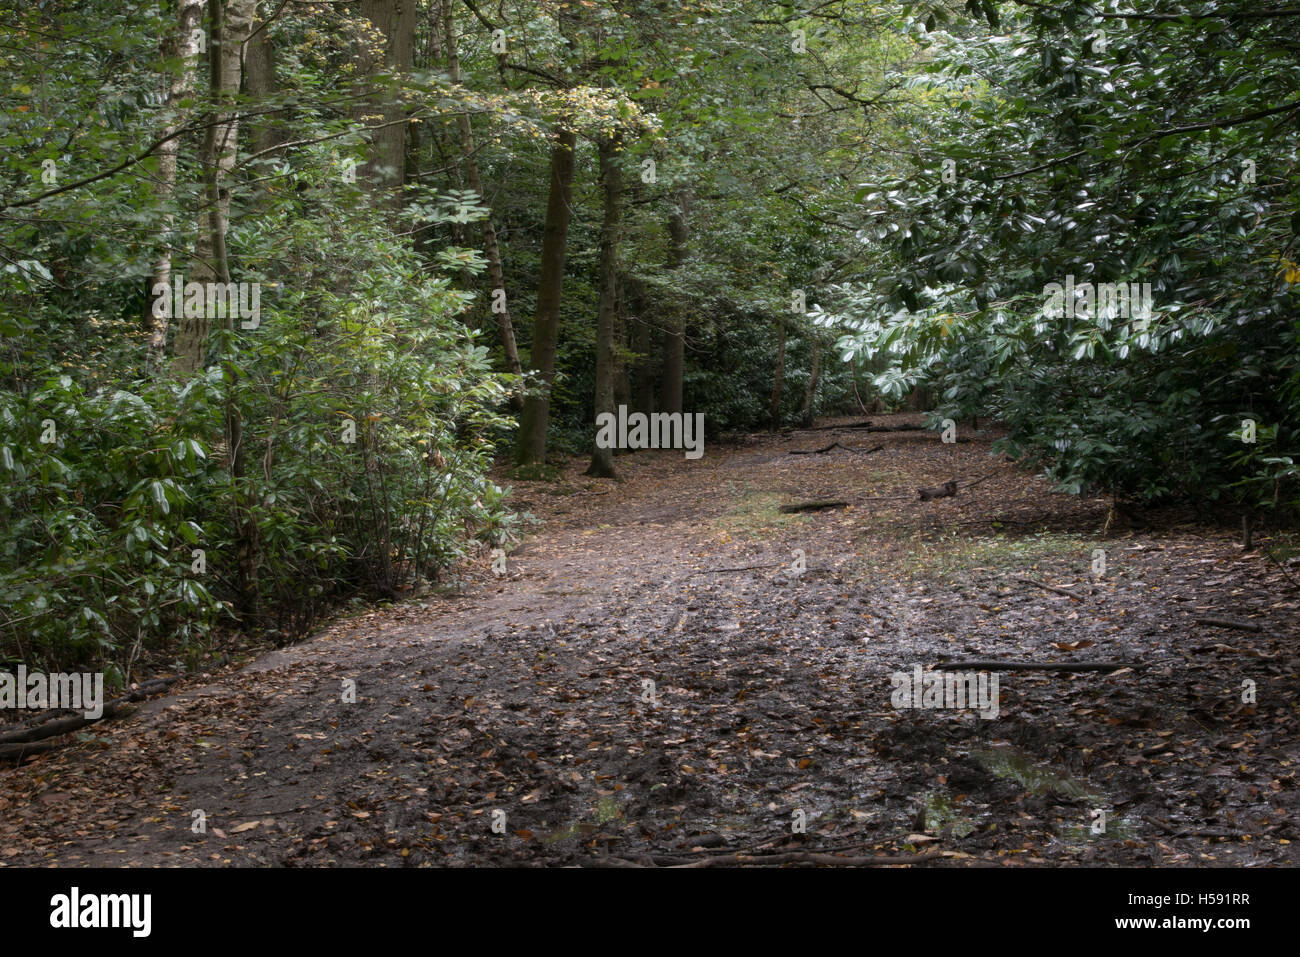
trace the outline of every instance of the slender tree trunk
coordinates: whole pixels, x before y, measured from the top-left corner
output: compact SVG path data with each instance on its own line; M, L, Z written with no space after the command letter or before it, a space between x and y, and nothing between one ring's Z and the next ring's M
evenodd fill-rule
M629 362L627 357L628 329L628 317L626 311L626 290L621 270L615 280L614 355L615 359L614 386L614 396L615 406L622 405L633 406Z
M164 38L161 45L165 56L179 58L181 62L178 72L169 78L166 101L168 121L163 130L163 136L173 136L187 121L187 111L182 111L178 104L193 93L198 51L194 35L202 19L203 0L178 0L176 31ZM159 225L161 248L152 270L150 291L157 285L168 286L171 282L171 262L174 251L176 217L170 206L174 199L180 138L176 137L162 144L158 150L158 177L155 187L155 194L163 210ZM148 353L151 366L165 357L169 319L153 315L153 296L147 300L146 319L149 335Z
M787 320L783 314L778 319L778 345L770 409L770 428L775 431L780 426L780 414L785 366L785 360L787 333Z
M935 405L932 389L927 386L918 386L911 391L906 398L904 404L905 409L912 412L922 412L930 410Z
M361 14L382 33L384 40L383 52L364 47L357 59L358 70L368 78L364 89L368 91L367 101L358 109L358 117L366 116L365 125L372 127L369 160L359 172L371 193L389 191L383 202L399 209L402 204L401 186L404 182L406 134L406 107L393 81L377 82L372 78L378 73L408 74L411 68L416 20L416 0L361 0Z
M614 392L615 364L614 336L616 319L617 275L617 261L621 214L622 173L618 158L619 136L602 137L598 145L603 201L603 218L600 236L598 272L598 306L596 335L595 414L615 413ZM585 474L600 477L616 477L613 459L613 449L593 445L592 461Z
M245 48L244 65L244 89L258 106L262 105L261 100L275 93L278 88L276 73L276 49L271 32L272 28L257 18ZM250 121L248 141L250 151L255 154L271 150L286 139L282 126L272 116L260 116Z
M508 305L508 297L498 299L496 290L505 291L505 282L496 231L490 214L482 223L484 250L488 263L488 272L492 293L491 307L494 312L508 370L514 375L522 377L522 369ZM472 127L468 115L462 111L458 116L463 158L469 188L479 194L485 204L486 200L475 155ZM449 2L443 5L445 38L449 76L453 85L460 85L460 73L454 22L454 4ZM517 410L523 410L523 401L519 392L511 396L511 404Z
M683 404L684 350L684 318L674 310L674 314L668 318L669 325L664 334L660 405L660 410L667 412L681 412Z
M519 465L543 462L546 455L550 392L554 379L554 365L558 335L559 313L571 203L571 187L574 169L575 133L563 125L568 119L563 117L552 148L548 202L544 227L536 310L534 321L530 367L537 372L540 382L535 394L526 395L514 456Z
M668 316L669 325L665 334L660 408L670 413L683 411L683 389L685 334L685 315L675 297ZM678 269L686 260L689 235L688 216L691 195L685 191L680 191L674 196L675 206L667 221L670 240L667 265L672 270Z
M811 347L811 363L810 375L805 392L803 404L800 415L801 420L804 425L810 424L812 420L816 392L819 380L822 343L821 338L817 331L813 329Z
M250 31L255 0L208 0L208 60L211 79L212 108L199 159L212 183L199 214L194 256L190 279L201 282L217 281L218 274L214 236L224 238L228 230L230 203L229 175L236 162L239 120L234 99L240 88L241 72L241 48ZM176 370L183 375L192 375L202 367L210 322L206 315L179 317L174 346Z
M637 411L649 415L657 411L656 400L656 368L651 356L652 346L652 326L642 318L645 301L640 283L635 276L624 277L625 303L628 313L629 347L635 357L631 375L631 387L632 399Z
M228 175L234 164L238 122L233 100L240 87L239 45L248 37L255 0L209 0L208 78L213 110L200 153L204 190L204 212L200 217L200 231L196 239L195 277L227 284L231 281L226 241L230 201ZM242 620L256 627L259 616L258 555L258 530L244 481L246 455L241 415L232 389L238 373L228 355L221 358L225 389L224 416L227 469L233 489L238 608ZM191 374L201 366L209 324L207 316L184 318L177 337L178 346L184 334L188 349L176 355L178 369ZM227 334L233 332L236 315L228 307L222 319Z

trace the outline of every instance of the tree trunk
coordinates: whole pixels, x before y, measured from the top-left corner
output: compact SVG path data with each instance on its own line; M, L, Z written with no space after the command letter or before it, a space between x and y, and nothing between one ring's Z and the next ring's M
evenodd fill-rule
M171 282L171 261L175 246L175 215L170 206L174 199L180 138L176 137L160 145L158 151L158 176L155 193L162 209L159 225L161 248L153 267L150 286L151 296L147 301L146 320L149 336L148 354L151 365L165 357L168 318L154 316L152 289L158 285L169 286ZM163 136L173 136L185 123L187 116L179 106L180 101L192 95L197 63L197 45L194 40L194 34L202 20L203 0L178 0L176 31L165 37L161 45L165 57L177 57L182 61L178 72L168 79L166 105L169 119L163 130Z
M603 218L600 236L598 274L598 305L596 339L595 397L594 410L597 416L603 413L615 413L614 394L615 361L614 336L616 318L617 276L617 260L621 212L622 173L618 156L619 136L601 138L598 147L603 200ZM585 474L598 477L616 477L613 461L613 449L593 445L592 461Z
M641 284L634 275L624 276L625 304L628 312L627 325L630 351L635 355L631 376L631 401L639 412L649 415L657 411L656 400L656 369L651 357L652 345L652 325L643 319L645 300Z
M217 281L218 271L215 237L220 237L222 247L228 228L230 192L227 180L236 160L239 120L233 101L240 88L241 72L240 52L250 32L255 0L208 0L208 58L212 104L211 112L201 151L200 162L210 180L208 194L199 213L194 257L190 279L200 282ZM183 375L192 375L202 367L210 322L205 315L179 318L174 347L176 370Z
M665 334L663 367L661 387L661 410L670 413L683 411L683 394L685 323L684 313L678 303L674 302L668 318L669 325ZM675 271L686 261L689 230L687 217L690 203L690 193L680 190L675 196L675 206L667 221L670 240L667 266Z
M212 112L200 154L204 191L204 208L200 216L193 273L196 280L231 283L226 242L231 193L227 180L235 160L238 121L233 102L240 85L239 49L249 33L256 0L209 0L208 75ZM226 466L235 493L233 499L238 606L242 620L256 627L258 616L258 527L244 487L245 449L241 415L232 388L238 374L228 356L223 357ZM179 371L192 374L201 367L210 322L205 316L184 318L178 330L176 364ZM228 334L234 331L235 313L228 307L222 320Z
M930 410L934 404L933 390L928 386L918 386L911 391L905 399L904 408L911 412L922 412Z
M505 291L505 282L496 232L490 213L482 224L484 250L488 263L488 273L492 295L491 307L494 312L508 371L522 378L522 369L508 305L508 297L496 300L496 290ZM475 155L472 128L468 114L463 111L458 116L463 158L469 188L478 194L485 204L486 200ZM454 4L444 3L444 27L449 76L453 85L460 85L460 73L454 22ZM517 411L523 409L523 400L518 392L511 396L511 404Z
M819 380L821 351L822 347L821 336L813 329L811 347L811 363L810 375L806 389L800 416L803 425L809 425L813 418L815 396Z
M277 91L275 46L272 41L271 28L259 19L254 22L249 40L245 47L244 66L244 89L256 106L262 106L261 100ZM256 154L270 151L286 139L282 126L271 115L258 116L249 122L248 142L251 153Z
M774 431L780 426L780 414L785 366L785 360L787 333L787 321L783 315L778 317L778 345L770 409L770 428Z
M628 318L626 312L626 291L621 270L616 278L615 291L614 353L615 357L614 388L615 406L622 405L633 406L632 390L628 357Z
M370 117L364 123L372 129L369 160L359 173L364 176L367 187L372 193L389 190L384 202L396 208L402 205L401 188L405 173L406 107L393 81L378 83L368 79L366 100L357 113ZM382 53L364 47L357 59L358 71L369 78L380 72L407 74L411 68L416 20L416 0L361 0L361 14L383 34L384 46Z
M574 169L575 133L566 127L567 118L563 118L552 148L548 202L544 228L530 366L538 374L537 393L526 395L515 452L515 462L520 465L543 462L546 455L550 392L554 379L554 364L557 344L559 312L571 203L571 187Z

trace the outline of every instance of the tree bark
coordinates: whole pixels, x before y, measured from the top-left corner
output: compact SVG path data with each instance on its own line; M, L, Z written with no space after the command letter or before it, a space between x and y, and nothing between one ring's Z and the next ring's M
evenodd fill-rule
M571 207L571 187L574 169L575 133L565 125L567 118L562 118L551 153L548 201L544 228L530 364L540 380L533 392L526 396L515 451L515 462L521 465L543 462L546 456L550 393L554 378L554 365L558 335L559 310Z
M244 89L260 105L260 99L275 93L277 89L275 47L270 27L257 19L245 49L244 64ZM271 150L286 139L282 125L266 115L250 120L248 141L251 152L255 154Z
M219 267L216 261L218 236L224 253L224 238L228 229L230 193L227 181L236 161L239 120L233 101L241 85L241 49L250 32L255 0L208 0L208 59L212 106L200 158L208 184L207 196L198 216L198 228L190 279L201 282L217 281ZM176 370L183 375L192 375L202 367L210 322L205 315L179 318L174 347Z
M488 263L488 273L493 299L492 304L508 371L522 378L522 369L507 298L502 301L498 312L495 297L495 290L505 290L505 281L496 231L490 213L482 224L484 250ZM475 155L473 134L469 116L463 111L458 114L463 160L469 188L478 194L485 204L486 199ZM454 86L460 84L460 71L455 32L454 5L449 2L443 5L445 38L449 77ZM511 396L511 404L518 411L523 409L523 401L519 392Z
M154 316L152 289L158 285L168 286L171 282L171 261L175 246L175 214L169 206L174 201L180 138L176 137L161 144L158 150L158 177L155 187L155 194L162 208L159 226L161 249L153 267L146 309L146 322L149 333L148 356L151 365L163 359L166 352L166 340L169 323L168 318ZM191 95L195 78L198 53L194 35L202 19L203 0L178 0L176 31L163 39L161 46L165 56L180 58L180 69L168 79L166 105L168 120L162 131L164 136L173 136L185 123L187 116L179 107L180 101Z
M238 373L227 354L222 359L223 378L225 387L225 437L229 460L228 470L235 492L233 499L234 525L238 532L235 544L237 577L238 612L242 620L253 627L259 625L258 544L258 525L249 502L249 491L244 483L246 458L241 413L233 392ZM231 167L222 165L227 154L233 166L237 133L237 114L231 111L230 147L212 145L218 152L206 151L204 170L207 205L215 212L209 218L212 273L217 282L231 283L227 245L230 190L221 182ZM226 10L222 11L222 0L210 0L212 33L222 38L222 44L227 50L246 39L250 29L256 0L231 0ZM240 68L238 53L234 58L233 71L225 54L213 60L211 81L214 100L229 103L239 88ZM235 319L234 312L227 307L224 318L224 328L228 336L233 335ZM239 16L232 23L225 20L225 13Z
M813 329L811 346L810 377L806 388L800 416L803 425L809 425L813 419L813 412L816 392L819 380L821 351L822 345L821 338L817 331Z
M916 412L924 412L932 408L934 404L933 392L929 386L917 386L906 396L904 407L907 411Z
M679 304L674 302L668 318L669 325L665 333L663 368L661 386L661 410L670 413L683 411L683 392L685 329L685 318ZM686 261L689 230L687 217L690 203L690 194L686 191L679 191L674 197L675 205L668 219L668 230L670 239L667 265L669 269L676 270Z
M628 313L627 319L629 346L634 356L631 374L631 401L639 412L649 415L657 411L656 394L657 371L651 355L653 346L651 324L642 317L646 303L640 281L633 275L624 276L625 303Z
M241 70L240 51L250 32L256 0L208 0L208 81L211 103L210 115L199 157L203 175L204 201L199 217L192 276L193 280L231 283L226 241L231 197L228 178L235 162L239 124L234 99L240 88ZM255 625L258 615L258 527L244 486L245 454L242 420L232 389L237 373L228 356L223 357L226 466L235 492L233 499L239 611L244 619ZM175 367L183 375L192 375L202 367L210 322L204 309L199 316L181 318L175 342ZM222 320L228 334L234 330L235 315L228 307Z
M383 72L400 75L409 73L412 60L416 19L416 0L361 0L361 14L382 33L384 41L383 53L364 47L358 58L358 70L368 77L366 102L358 112L365 117L365 125L373 127L369 159L359 172L365 179L367 188L374 194L390 191L384 199L385 204L400 208L405 169L406 124L400 121L406 116L406 107L393 80L377 82L374 75Z
M614 340L617 287L617 260L621 215L622 174L618 154L620 138L616 135L601 138L598 145L603 202L603 216L599 247L598 282L598 305L596 339L595 397L594 408L596 415L615 412L614 397L615 355ZM585 474L598 477L616 477L612 448L602 448L593 443L592 461Z
M778 316L778 345L769 416L771 429L776 430L780 424L780 414L785 366L785 360L787 333L787 321L784 316Z
M620 405L633 406L632 390L628 354L628 317L626 311L626 290L621 269L615 280L614 351L614 396L615 406Z

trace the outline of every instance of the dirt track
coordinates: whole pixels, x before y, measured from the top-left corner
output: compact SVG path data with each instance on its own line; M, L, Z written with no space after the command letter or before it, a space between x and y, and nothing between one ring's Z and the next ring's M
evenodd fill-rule
M187 679L178 693L94 729L89 739L0 773L0 864L387 866L631 863L673 865L736 852L902 856L930 852L921 866L992 864L1296 864L1296 589L1282 568L1258 555L1243 556L1230 535L1164 516L1160 528L1139 533L1113 523L1103 541L1107 503L1052 494L1047 485L989 457L990 435L946 446L931 432L816 432L711 446L699 462L668 451L618 457L623 484L583 479L577 460L560 483L518 483L515 501L543 521L496 579L484 560L465 574L465 591L339 620L309 641L207 681ZM957 658L1070 662L1133 659L1146 668L1115 673L1001 673L999 715L892 708L890 674ZM925 504L910 497L916 487L989 474L986 482ZM844 498L859 506L799 515L777 513L779 503ZM1260 633L1195 624L1204 615L1253 620ZM787 455L833 441L882 451ZM1019 581L1025 577L1077 593L1080 601ZM358 703L342 703L343 680L355 679ZM1106 573L1092 574L1095 548L1106 549ZM1242 680L1255 681L1256 704L1242 703ZM205 813L206 834L193 832L194 811ZM805 552L806 571L795 572L793 550Z

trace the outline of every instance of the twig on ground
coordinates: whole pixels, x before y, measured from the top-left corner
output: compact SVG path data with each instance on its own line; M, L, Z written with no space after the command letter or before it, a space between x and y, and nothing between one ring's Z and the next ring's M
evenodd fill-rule
M1084 597L1074 592L1033 579L1023 578L1018 578L1017 581L1035 586L1054 593L1059 594L1077 601L1082 601Z
M1119 661L1046 663L989 660L978 659L973 660L945 662L934 665L935 670L949 671L966 669L973 670L1012 671L1031 670L1073 672L1114 671L1126 668L1137 670L1146 667L1146 663Z

